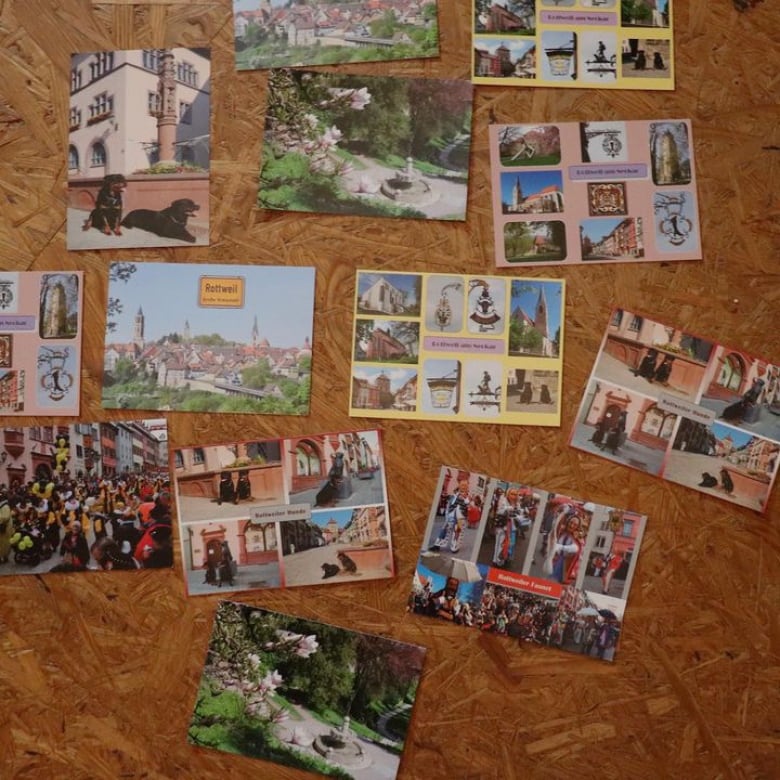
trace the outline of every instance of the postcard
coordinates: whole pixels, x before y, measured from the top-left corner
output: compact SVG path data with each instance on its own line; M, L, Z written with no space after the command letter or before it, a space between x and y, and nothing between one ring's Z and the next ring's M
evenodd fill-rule
M380 432L375 429L300 436L283 439L241 441L182 448L174 451L174 472L179 512L183 565L189 595L209 594L218 589L230 591L388 579L394 575L389 512Z
M691 125L689 120L637 120L489 126L496 266L665 261L700 259L702 255Z
M39 415L73 417L80 413L81 345L83 326L83 271L56 272L0 271L0 414L8 416Z
M213 630L189 728L188 741L195 746L220 750L338 778L396 778L425 658L424 647L234 602L219 602Z
M383 417L552 426L560 426L565 286L562 280L439 274L390 273L363 270L357 271L350 408L351 416Z
M285 3L278 0L233 0L235 56L236 70L246 70L290 66L328 65L341 63L429 58L439 56L438 0L416 0L410 3L379 3L372 0L360 0L346 4L316 0L306 3Z
M200 412L293 415L308 415L310 393L315 268L301 267L116 262L110 265L102 401L105 408Z
M674 90L673 26L671 0L635 0L619 3L614 0L520 0L473 0L473 83L506 86L652 90Z
M210 94L210 50L199 48L168 48L77 53L71 56L68 155L67 249L90 250L148 247L185 247L209 244Z
M500 479L446 465L441 470L408 603L409 611L487 632L502 634L514 639L541 644L611 662L621 634L626 603L647 518L633 511L614 508L529 486L521 481Z
M82 423L4 429L0 457L0 576L41 573L128 570L173 567L171 500L168 476L167 426L164 419L140 419L117 422Z
M571 446L756 511L765 512L780 460L780 363L734 349L622 308L613 311L570 437Z
M465 221L467 204L473 87L468 81L351 75L278 69L269 71L267 105L258 205L266 209L364 216Z

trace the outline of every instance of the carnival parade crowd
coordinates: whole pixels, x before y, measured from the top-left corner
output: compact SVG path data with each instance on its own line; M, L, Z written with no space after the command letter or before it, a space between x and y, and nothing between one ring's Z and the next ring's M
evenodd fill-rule
M157 475L127 474L119 478L78 477L74 479L55 471L51 477L45 476L25 484L0 485L0 575L23 573L32 569L39 571L122 570L169 567L173 565L171 502L170 486L167 478Z
M459 580L450 577L441 591L432 592L429 581L411 595L409 605L410 611L452 621L456 624L476 628L482 631L506 635L519 640L542 644L603 659L611 659L620 632L619 620L597 614L584 616L562 606L559 602L521 591L491 584L485 584L477 606L458 598Z

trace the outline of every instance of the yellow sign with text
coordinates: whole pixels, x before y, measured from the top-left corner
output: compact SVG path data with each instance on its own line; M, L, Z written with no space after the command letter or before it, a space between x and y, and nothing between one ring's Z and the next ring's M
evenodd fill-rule
M244 302L245 278L239 276L233 277L201 276L199 280L199 293L198 302L200 306L206 307L229 308L243 308Z

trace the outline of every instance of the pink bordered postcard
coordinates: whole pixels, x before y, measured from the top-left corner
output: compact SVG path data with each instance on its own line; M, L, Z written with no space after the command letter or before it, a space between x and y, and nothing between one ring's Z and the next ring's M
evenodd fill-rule
M764 512L778 471L780 456L780 363L734 349L625 309L615 309L612 314L570 437L571 446L753 510Z
M281 69L270 70L258 200L258 206L265 209L347 215L457 221L465 221L468 192L473 86L469 81L316 72Z
M221 601L217 608L212 633L188 731L190 745L258 759L330 777L393 780L397 776L409 728L426 650L420 646L235 602ZM270 768L257 765L257 777L280 777L287 772Z
M350 416L379 417L554 426L560 425L560 405L563 362L565 285L563 280L396 272L357 271L354 324Z
M672 0L515 0L473 0L473 80L475 84L528 87L669 90L674 89L674 53Z
M181 448L174 450L174 476L177 494L184 574L189 595L245 590L364 581L394 577L390 524L380 431L373 429L264 440L249 440Z
M612 661L622 633L625 609L647 520L644 515L533 487L518 480L499 479L450 466L442 466L408 600L408 611L480 631L508 636L515 640L549 646L597 659Z
M166 421L158 418L13 428L5 428L0 455L0 576L11 575L172 568L173 553Z
M71 55L67 171L68 176L67 243L68 250L112 250L124 248L206 246L209 242L209 206L211 61L209 49L176 47L148 49L82 52Z
M702 257L692 133L690 120L561 122L557 123L491 125L489 129L496 266L536 265L694 260Z
M26 272L0 271L0 414L10 416L27 415L78 416L80 407L81 347L83 324L83 271L53 272Z

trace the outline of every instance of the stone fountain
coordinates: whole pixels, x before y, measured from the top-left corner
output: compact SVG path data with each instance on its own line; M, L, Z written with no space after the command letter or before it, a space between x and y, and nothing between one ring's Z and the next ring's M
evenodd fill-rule
M354 769L364 768L370 765L371 760L365 753L363 749L350 730L350 717L346 716L340 729L331 729L327 732L314 738L312 747L321 755L330 762Z
M413 169L413 157L407 157L405 167L383 181L380 187L380 191L389 198L401 204L418 205L428 205L436 201L439 196L428 183L421 178Z

